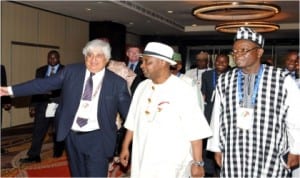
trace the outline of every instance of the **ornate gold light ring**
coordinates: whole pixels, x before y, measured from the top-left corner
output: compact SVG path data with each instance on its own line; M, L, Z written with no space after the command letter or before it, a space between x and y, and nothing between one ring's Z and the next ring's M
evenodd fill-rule
M236 20L253 20L271 17L280 12L280 7L277 6L272 4L258 3L235 2L230 3L226 2L227 3L219 3L206 6L201 6L193 9L192 14L193 12L193 15L201 19L210 20L221 20L225 21ZM254 10L259 10L263 12L261 12L252 14L250 13L245 14L247 15L240 14L236 15L226 14L226 11L231 12L227 9L245 10L249 11ZM216 12L218 11L223 11L218 14L207 14L210 12Z
M278 25L273 23L265 22L230 22L228 23L224 23L216 25L215 29L219 32L232 33L236 33L238 28L244 26L244 27L248 27L252 28L257 32L261 33L266 32L270 32L278 30L281 27Z

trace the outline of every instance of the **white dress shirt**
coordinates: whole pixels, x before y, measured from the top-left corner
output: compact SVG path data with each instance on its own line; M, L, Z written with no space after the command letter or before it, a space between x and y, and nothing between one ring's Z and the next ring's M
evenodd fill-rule
M92 80L93 78L93 94L90 106L89 107L89 112L86 113L86 118L88 118L88 121L86 125L82 127L79 127L79 126L76 122L78 116L78 112L79 108L78 109L75 116L73 123L72 128L73 131L86 132L95 130L100 129L101 125L100 127L98 120L98 114L97 116L98 110L98 102L100 98L99 97L101 91L102 83L105 71L105 69L102 70L94 75L93 74ZM83 83L83 87L84 87L86 82L89 77L90 73L87 69L86 71L85 78L85 82ZM81 99L81 101L80 104L82 101ZM80 107L81 103L79 106Z

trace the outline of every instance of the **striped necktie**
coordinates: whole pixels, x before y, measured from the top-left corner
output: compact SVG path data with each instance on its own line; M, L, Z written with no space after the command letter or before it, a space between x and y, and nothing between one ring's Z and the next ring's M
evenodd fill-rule
M92 77L94 74L95 73L90 73L90 75L87 81L86 82L84 92L82 96L82 99L85 100L91 101L92 97L93 87L93 82Z

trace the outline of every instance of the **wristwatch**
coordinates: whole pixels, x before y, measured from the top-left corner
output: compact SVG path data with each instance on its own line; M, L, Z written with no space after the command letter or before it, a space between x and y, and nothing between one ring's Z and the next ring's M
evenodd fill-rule
M196 166L204 167L204 163L205 165L204 161L194 161L192 164Z

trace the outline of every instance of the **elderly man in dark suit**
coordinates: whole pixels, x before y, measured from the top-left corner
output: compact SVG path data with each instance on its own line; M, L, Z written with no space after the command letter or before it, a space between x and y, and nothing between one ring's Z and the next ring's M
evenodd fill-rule
M55 118L52 116L46 116L47 107L49 109L50 105L54 103L58 104L60 94L60 90L55 90L44 94L34 95L32 96L31 103L29 109L29 113L31 117L34 117L34 123L32 141L30 149L27 153L28 157L26 158L20 159L20 163L40 162L41 160L40 156L41 150L45 136L47 133L48 129L53 122ZM35 78L44 78L49 77L60 71L64 66L60 64L60 57L59 52L55 50L48 51L47 60L47 65L40 67L36 70ZM63 142L59 142L55 141L55 133L53 138L54 142L53 157L59 157L62 155L64 148Z
M58 73L50 77L41 79L37 79L10 87L1 87L0 95L9 95L20 96L44 93L51 90L61 89L60 105L58 107L56 112L57 122L57 141L65 140L72 177L107 177L108 167L108 161L113 155L116 142L116 134L117 128L115 122L118 111L122 118L126 118L131 100L126 81L105 67L111 56L111 48L108 42L96 39L87 43L83 50L85 58L85 64L81 63L68 65Z

